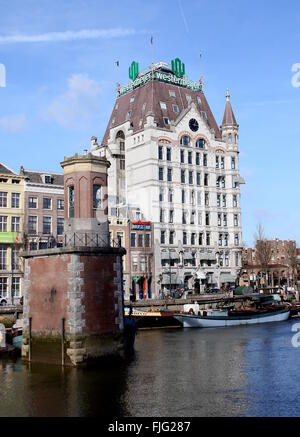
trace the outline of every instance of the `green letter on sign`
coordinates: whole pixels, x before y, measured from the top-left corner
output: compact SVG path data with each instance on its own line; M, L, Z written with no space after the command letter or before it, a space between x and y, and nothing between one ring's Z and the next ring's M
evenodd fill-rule
M182 78L184 76L185 72L185 64L181 62L181 61L179 58L175 58L177 59L171 61L171 67L172 71L178 78Z
M139 67L137 62L133 61L130 66L129 69L129 78L133 81L137 78L139 71Z

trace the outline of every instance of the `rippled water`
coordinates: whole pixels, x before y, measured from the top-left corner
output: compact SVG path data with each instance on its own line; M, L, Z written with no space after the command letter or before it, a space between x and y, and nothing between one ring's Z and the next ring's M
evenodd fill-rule
M291 343L292 333L291 328L294 321L257 326L210 329L180 329L140 331L136 339L135 354L128 363L119 363L114 366L98 369L77 369L35 365L30 368L19 361L0 360L0 416L179 416L300 416L300 386L299 381L300 365L300 348L293 348Z

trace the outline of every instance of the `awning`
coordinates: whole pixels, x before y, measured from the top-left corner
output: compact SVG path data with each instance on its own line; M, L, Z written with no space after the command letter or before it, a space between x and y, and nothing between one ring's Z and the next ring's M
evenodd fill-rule
M220 276L220 283L235 283L236 277L229 273L221 273Z
M19 239L18 234L17 232L0 232L0 243L16 243L20 242L17 240Z
M215 254L208 252L201 252L199 255L200 262L201 260L205 260L216 261L216 258Z
M171 281L171 285L180 284L180 281L177 274L175 273L171 273L171 275L167 273L168 274L163 274L162 283L162 285L169 285Z
M184 260L192 260L194 259L192 253L190 252L184 252L183 257Z

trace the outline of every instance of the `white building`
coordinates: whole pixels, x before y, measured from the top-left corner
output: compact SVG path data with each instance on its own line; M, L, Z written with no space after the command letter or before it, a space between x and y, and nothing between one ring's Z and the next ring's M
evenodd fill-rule
M238 153L238 126L231 106L229 92L226 93L226 104L222 123L219 129L202 90L202 82L190 82L186 76L179 77L164 63L154 64L153 69L140 75L126 87L118 89L118 95L101 146L97 144L96 138L92 137L92 151L97 155L106 155L110 162L108 189L109 215L124 215L135 219L148 220L153 223L154 248L153 297L158 297L161 292L183 288L203 292L208 288L216 288L222 285L233 283L241 267L241 252L242 248L240 196L240 184L244 180L239 176Z

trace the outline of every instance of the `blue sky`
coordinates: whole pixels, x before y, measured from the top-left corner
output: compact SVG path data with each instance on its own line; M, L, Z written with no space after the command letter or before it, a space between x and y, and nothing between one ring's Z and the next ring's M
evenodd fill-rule
M298 195L300 152L300 88L292 85L292 66L300 62L300 1L214 0L133 1L69 0L0 0L0 63L6 66L6 87L0 87L0 160L18 172L20 166L37 169L60 170L59 163L64 157L89 148L90 136L95 135L101 140L115 100L117 75L115 61L120 60L121 85L128 82L128 67L132 60L138 61L142 70L151 64L150 34L154 36L154 59L168 62L178 56L185 62L187 75L193 80L198 80L201 72L204 76L204 92L219 125L221 121L225 103L225 89L229 86L232 104L240 129L240 172L247 182L242 188L242 221L244 242L251 245L257 223L261 220L268 238L296 239L300 245L300 206ZM201 67L199 60L200 50L202 54ZM294 85L299 83L294 76Z

